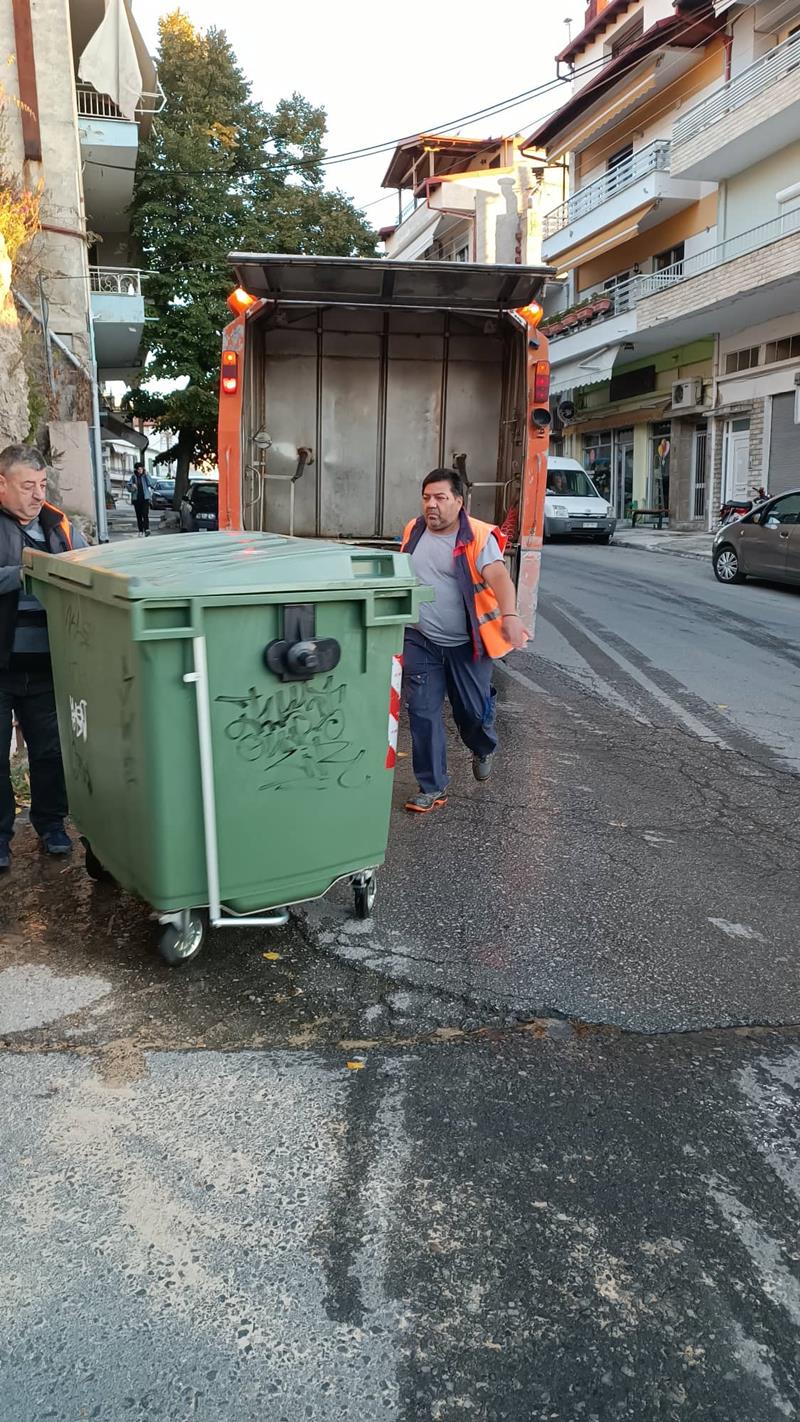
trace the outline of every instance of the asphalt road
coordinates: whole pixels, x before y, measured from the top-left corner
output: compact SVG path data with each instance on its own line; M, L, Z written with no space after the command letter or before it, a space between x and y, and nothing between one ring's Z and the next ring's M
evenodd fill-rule
M702 567L663 555L578 547L546 549L538 642L498 673L502 751L489 784L478 787L453 736L450 805L427 819L402 813L413 780L403 732L388 856L374 920L354 922L345 889L275 933L221 933L195 965L174 972L157 960L147 907L87 879L80 864L43 862L24 823L0 903L0 1422L230 1422L776 1422L800 1416L800 1174L800 990L797 737L783 715L796 701L797 595L756 588L717 590Z
M653 725L682 726L695 735L771 765L784 765L800 771L800 588L751 582L730 587L717 583L709 562L618 547L572 543L545 546L538 622L534 647L535 658L564 669L575 679L627 715Z

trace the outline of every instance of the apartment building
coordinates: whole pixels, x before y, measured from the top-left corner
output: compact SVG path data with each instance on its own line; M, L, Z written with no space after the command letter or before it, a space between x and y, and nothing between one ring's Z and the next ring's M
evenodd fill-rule
M553 158L569 156L570 197L544 217L544 257L568 274L568 292L548 324L562 447L581 458L624 518L634 507L668 506L674 527L708 527L722 498L749 494L762 484L774 493L796 484L800 370L800 8L796 0L676 0L592 0L582 30L557 58L573 72L573 96L527 140Z
M566 194L566 167L549 165L542 155L522 156L519 136L489 139L424 134L397 146L381 186L398 191L398 222L380 229L386 258L390 260L434 260L508 264L541 263L542 214Z
M721 82L676 119L672 136L671 171L682 179L718 183L717 239L712 248L660 273L661 288L648 303L659 318L670 319L678 307L696 312L718 336L715 360L715 394L712 422L713 440L712 499L748 496L761 485L772 494L800 486L800 4L797 0L760 0L757 4L719 1L715 8L724 24L725 72Z
M726 59L723 25L707 0L591 0L583 27L557 58L574 77L571 98L532 134L523 148L545 149L549 158L569 161L569 197L544 216L543 258L568 275L568 287L559 309L546 324L551 341L552 383L563 450L581 459L622 520L634 507L668 507L674 526L703 524L709 504L709 426L714 376L715 326L677 300L667 315L661 309L663 272L675 273L717 244L717 183L707 176L672 171L672 133L675 120L723 82Z
M102 438L119 439L120 429L111 430L102 416L97 388L107 381L132 379L140 369L145 313L142 279L131 238L129 214L139 143L163 103L155 68L133 17L129 0L15 0L0 8L0 52L10 57L4 80L11 102L5 107L5 166L29 189L41 193L41 228L13 291L19 312L38 326L47 350L49 387L42 390L43 417L37 435L48 446L59 480L59 496L71 512L99 519L102 490ZM49 380L54 361L64 378Z

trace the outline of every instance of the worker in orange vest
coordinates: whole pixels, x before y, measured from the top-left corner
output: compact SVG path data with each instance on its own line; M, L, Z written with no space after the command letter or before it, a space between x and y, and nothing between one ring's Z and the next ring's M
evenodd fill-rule
M529 637L517 612L515 588L502 559L506 538L497 527L468 516L464 508L464 488L460 475L454 469L438 468L427 475L422 484L422 515L405 527L402 544L420 581L434 588L435 600L421 605L419 624L406 630L403 683L412 739L412 763L420 791L404 807L413 813L428 813L447 803L446 739L443 714L445 697L449 700L461 739L472 753L473 775L481 783L488 779L497 742L495 726L495 690L492 684L493 661L525 645Z

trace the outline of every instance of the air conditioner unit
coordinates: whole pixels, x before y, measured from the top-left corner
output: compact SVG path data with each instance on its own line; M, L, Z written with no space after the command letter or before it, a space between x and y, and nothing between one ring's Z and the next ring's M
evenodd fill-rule
M672 409L694 408L702 404L703 392L703 384L702 379L690 379L690 380L674 382L672 386Z

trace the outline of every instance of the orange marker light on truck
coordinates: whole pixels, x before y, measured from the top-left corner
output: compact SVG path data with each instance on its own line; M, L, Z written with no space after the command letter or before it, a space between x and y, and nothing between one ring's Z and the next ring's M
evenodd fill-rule
M242 315L254 305L257 299L249 294L242 287L237 287L234 291L230 293L227 299L227 304L229 308L235 316Z
M533 328L537 328L542 319L544 313L543 308L539 303L534 301L530 303L526 306L518 309L518 314L527 324Z
M221 384L222 392L229 395L233 395L237 393L239 380L238 369L238 356L236 352L231 350L225 350L222 355L222 373Z

